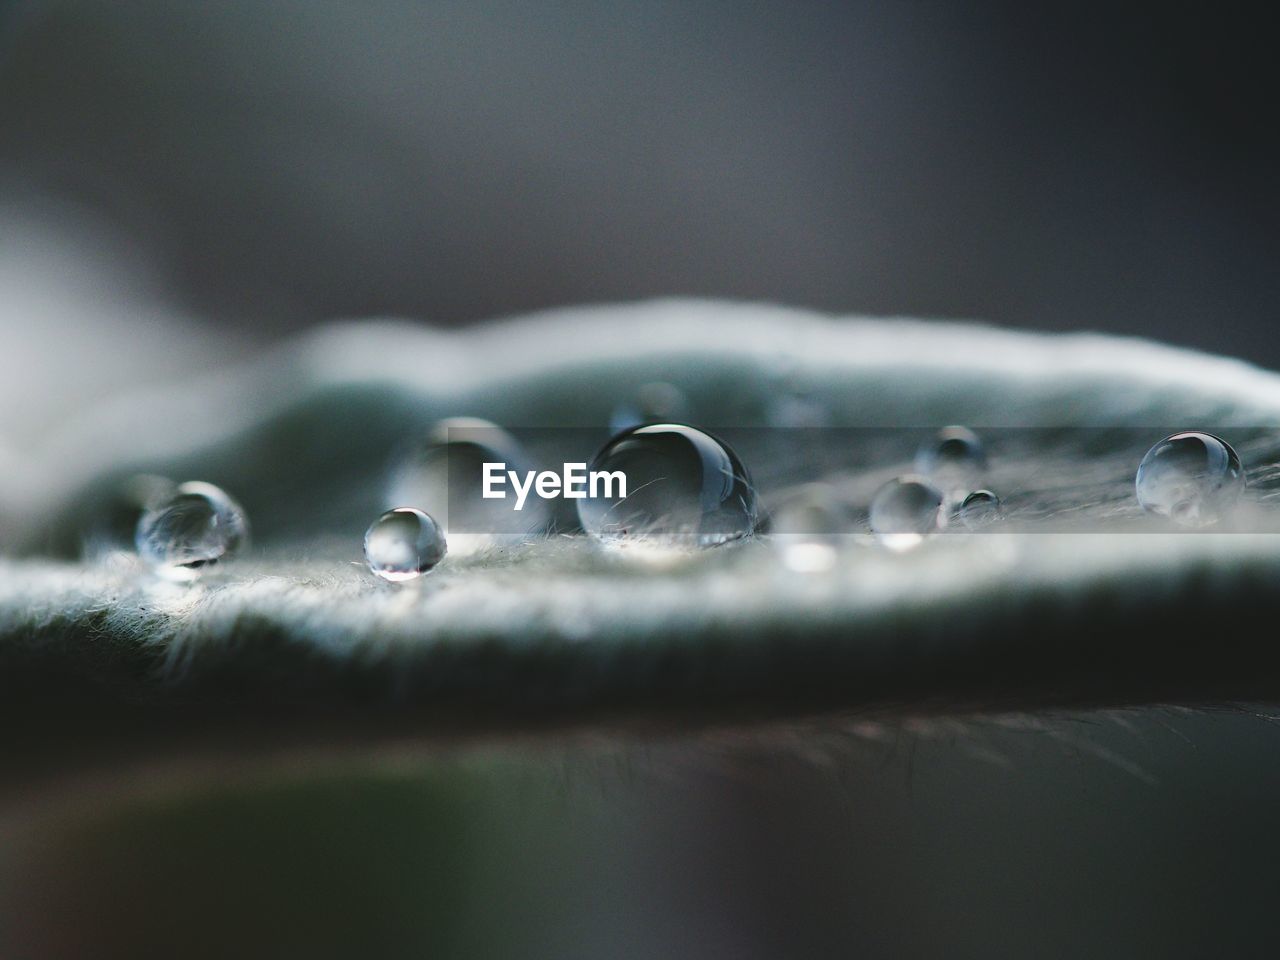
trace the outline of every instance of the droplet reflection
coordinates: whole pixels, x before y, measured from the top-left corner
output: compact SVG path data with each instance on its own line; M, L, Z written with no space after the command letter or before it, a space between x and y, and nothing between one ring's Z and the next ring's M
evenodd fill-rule
M403 582L417 578L433 569L443 558L447 551L445 536L432 517L423 511L412 508L396 508L383 514L369 526L364 539L364 553L370 569L375 575L390 582Z
M985 474L987 466L985 447L979 437L970 429L960 426L951 426L943 429L920 446L915 458L915 471L955 500L966 491L974 490Z
M249 530L243 509L224 491L212 484L201 482L187 482L178 486L171 497L145 512L138 521L135 542L140 557L165 578L177 581L190 581L199 576L201 570L233 554L247 543Z
M833 568L837 562L843 538L849 531L848 517L834 489L826 483L812 483L802 487L783 499L770 518L771 539L778 545L784 565L797 573L819 573Z
M1236 504L1244 487L1244 478L1240 460L1234 449L1222 439L1205 433L1188 432L1170 436L1153 446L1140 462L1135 479L1137 497L1144 510L1173 520L1184 526L1205 526L1215 523Z
M632 429L612 439L599 451L589 466L590 473L621 474L626 480L626 497L619 496L620 488L615 482L609 490L603 482L577 503L583 529L602 542L613 544L640 543L682 546L712 546L751 535L757 527L757 509L754 488L743 464L727 445L696 428L675 424L651 424Z
M1002 507L1000 499L993 492L984 489L974 491L968 494L956 510L956 516L968 530L977 530L994 523L1002 518Z
M880 488L871 501L869 515L871 529L883 545L894 551L904 551L916 547L929 535L942 529L946 523L946 512L942 509L945 498L940 490L922 477L908 475L890 481Z

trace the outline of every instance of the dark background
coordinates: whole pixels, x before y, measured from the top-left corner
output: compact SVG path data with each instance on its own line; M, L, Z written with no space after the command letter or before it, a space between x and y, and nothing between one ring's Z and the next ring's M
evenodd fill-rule
M226 0L217 4L80 2L0 3L0 197L91 218L113 249L181 309L261 338L336 316L396 313L450 325L551 305L677 294L757 298L842 312L960 317L1049 330L1095 329L1151 336L1280 366L1280 343L1271 333L1280 284L1274 264L1277 160L1268 32L1261 18L1184 6L1041 9L1044 5L725 3L444 3Z

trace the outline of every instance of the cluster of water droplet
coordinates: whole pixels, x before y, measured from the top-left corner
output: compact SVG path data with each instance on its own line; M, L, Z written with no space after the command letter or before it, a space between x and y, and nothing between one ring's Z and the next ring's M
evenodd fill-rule
M668 384L648 384L641 390L640 403L618 407L612 425L624 426L592 459L589 470L623 473L630 484L625 496L617 489L577 501L580 527L597 542L608 545L713 546L752 536L760 524L760 512L749 473L731 447L703 430L681 423L647 422L665 411L689 408L681 393ZM885 482L870 500L866 521L878 541L891 551L909 550L952 525L976 532L992 527L1005 517L1000 496L983 486L989 461L982 440L969 428L951 425L928 438L916 452L913 472ZM1192 526L1214 523L1236 502L1244 483L1239 459L1227 443L1208 434L1175 434L1155 445L1143 460L1137 475L1138 502L1146 510ZM493 527L493 507L468 494L443 501L441 490L477 491L479 464L494 458L521 465L529 460L509 433L482 421L447 421L449 438L437 431L408 472L397 473L395 497L413 496L477 530ZM785 566L800 573L831 569L853 527L851 506L831 484L811 483L786 495L769 520ZM375 572L387 579L402 581L432 568L444 554L444 533L425 511L411 510L387 513L371 527L365 551ZM409 560L393 564L378 546L382 525L395 523L397 549ZM545 530L551 517L539 504L521 535ZM495 536L461 532L460 537L492 541Z
M593 486L576 504L577 522L587 535L602 545L714 546L750 537L762 526L762 516L750 475L736 453L723 441L672 416L689 413L688 399L670 383L643 384L634 400L618 405L611 418L612 438L591 458L590 473L625 475L627 487ZM432 571L450 552L463 554L547 535L557 521L546 499L530 498L518 518L505 501L484 498L483 464L497 462L525 471L533 461L512 434L490 422L469 417L440 421L398 461L386 489L387 509L366 529L364 555L372 574L398 584ZM87 539L96 548L116 547L130 525L136 553L163 577L189 581L247 544L248 524L243 510L224 490L203 481L175 485L161 477L140 476L124 484ZM909 550L952 525L977 532L1000 522L1004 514L1000 497L982 486L989 466L985 446L973 430L951 425L930 436L916 451L912 472L888 480L871 497L865 518L874 538L891 551ZM1219 521L1239 499L1245 482L1240 459L1228 443L1210 434L1190 432L1168 436L1150 448L1138 467L1135 480L1137 499L1143 510L1187 526L1205 526ZM853 501L833 483L808 483L784 495L767 521L785 566L800 573L831 569L856 526Z
M576 523L596 542L611 546L707 547L752 535L758 523L755 489L743 464L729 446L702 430L670 420L672 414L686 414L689 405L682 392L664 381L641 385L634 400L618 405L611 418L613 436L587 464L588 474L623 474L626 485L592 484L576 502ZM385 500L391 508L370 526L364 545L370 570L387 580L402 582L429 571L445 554L445 539L451 552L467 555L486 549L510 547L547 534L557 519L547 500L529 496L516 514L507 498L485 498L484 465L499 463L518 474L528 472L533 460L513 435L495 424L467 417L442 421L394 467Z
M893 479L880 488L870 504L869 523L874 534L889 549L899 551L917 546L932 534L943 530L955 520L969 530L978 530L1001 518L1000 499L989 490L977 488L984 478L987 468L986 450L980 438L969 428L949 425L921 444L914 459L915 473Z

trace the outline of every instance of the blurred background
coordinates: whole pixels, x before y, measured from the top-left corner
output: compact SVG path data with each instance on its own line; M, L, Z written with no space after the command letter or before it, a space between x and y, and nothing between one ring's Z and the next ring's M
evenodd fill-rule
M149 299L231 335L260 340L340 315L399 314L448 325L561 304L683 294L763 299L839 312L959 317L1048 330L1093 329L1150 336L1280 365L1280 346L1270 334L1280 282L1272 261L1277 213L1274 87L1266 34L1246 17L1209 17L1191 6L1042 10L1008 2L964 10L952 4L729 2L418 3L407 0L185 3L94 0L5 0L0 6L0 264L38 260L63 279L62 256L91 257L116 296ZM6 343L23 329L4 311Z
M759 742L631 744L623 750L585 744L443 752L431 764L388 762L255 779L146 786L129 801L105 785L82 784L72 804L47 803L36 817L40 829L14 837L9 817L0 818L0 949L6 957L419 957L658 960L888 957L1181 958L1273 956L1274 940L1280 728L1254 715L1146 711L995 723L985 721L814 731Z
M395 314L449 326L560 304L678 295L763 299L839 312L975 318L1009 326L1143 335L1280 367L1274 242L1280 205L1270 34L1249 17L1179 6L1046 10L1033 5L602 2L155 2L0 0L0 472L86 402L141 383L208 371L326 319ZM722 764L697 749L630 753L618 771L597 757L569 763L536 751L454 761L410 774L365 773L100 805L47 818L35 832L0 817L0 944L7 956L224 955L253 943L280 956L704 957L1205 955L1211 944L1247 956L1264 944L1280 836L1272 825L1278 731L1257 717L1157 716L1131 721L1073 719L1066 735L1006 730L993 750L971 736L903 737L816 763L788 748Z

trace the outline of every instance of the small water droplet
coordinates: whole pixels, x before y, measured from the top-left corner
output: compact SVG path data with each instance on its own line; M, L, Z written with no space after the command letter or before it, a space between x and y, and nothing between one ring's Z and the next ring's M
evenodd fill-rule
M1002 505L997 495L990 491L984 489L971 492L964 499L956 511L956 516L966 528L973 530L985 527L999 520L1002 515Z
M389 508L408 504L433 516L448 537L451 550L461 557L495 545L517 543L548 528L553 513L548 501L530 495L519 512L513 511L514 497L484 499L484 463L506 463L506 468L523 474L530 469L530 459L522 446L509 432L491 422L476 418L451 418L438 422L393 470L384 502Z
M894 479L883 485L872 499L869 512L870 527L882 544L895 551L907 550L919 545L927 536L945 527L947 513L942 509L945 498L940 490L922 477L908 475Z
M637 389L634 398L620 403L613 411L610 418L610 435L613 436L637 426L654 423L673 422L682 422L690 419L690 408L687 398L679 388L665 381L655 381L643 384Z
M1239 457L1231 446L1219 438L1206 433L1188 432L1169 436L1152 447L1143 458L1138 468L1135 481L1137 497L1143 509L1187 526L1203 526L1215 523L1237 502L1244 487L1244 477Z
M249 530L243 509L223 490L212 484L201 482L187 482L178 486L171 497L147 510L138 521L134 542L141 558L168 580L189 581L195 579L202 569L231 555L247 544Z
M675 424L652 424L635 428L610 440L591 461L589 472L621 472L626 478L626 498L618 496L618 485L606 492L603 482L577 503L583 529L602 542L615 544L632 543L696 546L711 546L747 536L756 530L757 510L754 489L743 464L727 445L696 428Z
M445 536L433 518L422 510L403 507L387 511L371 524L365 535L364 546L365 557L371 571L381 578L390 582L402 582L416 578L430 571L442 560L447 551Z
M784 565L795 572L806 573L824 572L835 566L843 537L849 532L849 518L834 489L824 482L805 485L784 498L770 517L771 538L779 547Z
M926 478L952 498L966 491L973 490L986 472L987 462L985 448L980 439L972 430L962 426L948 426L922 444L915 457L915 471Z

